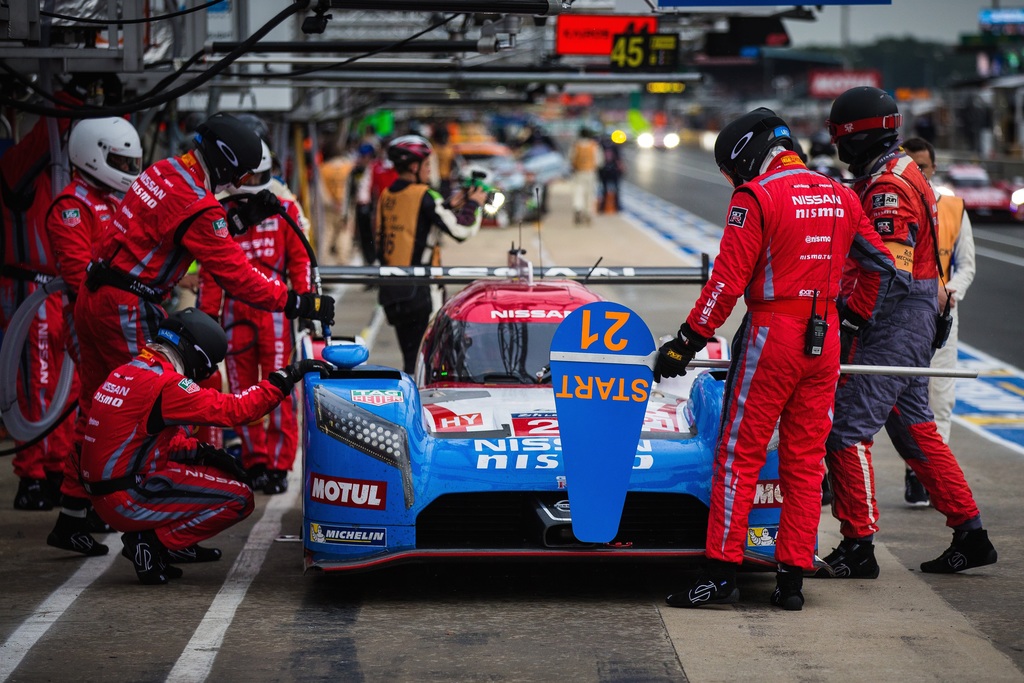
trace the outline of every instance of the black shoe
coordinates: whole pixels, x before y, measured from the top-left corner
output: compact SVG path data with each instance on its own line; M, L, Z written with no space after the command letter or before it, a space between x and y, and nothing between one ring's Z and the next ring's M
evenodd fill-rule
M288 473L286 470L267 470L266 475L266 482L262 489L265 494L273 495L282 493L287 491L288 485L287 477Z
M62 496L61 491L61 487L63 482L64 476L63 472L58 472L46 471L46 486L47 494L54 503L55 507L60 501Z
M695 582L685 591L671 594L665 599L668 606L689 608L710 605L733 604L739 600L739 592L735 582L735 565L718 561L709 561Z
M874 557L873 544L861 542L851 539L844 539L824 560L830 569L819 569L813 574L813 578L853 578L874 579L879 576L879 567Z
M831 486L827 474L822 478L822 506L827 506L832 504L834 498Z
M50 546L83 554L87 556L99 556L106 555L109 550L107 546L95 540L89 532L86 519L74 517L61 512L53 529L47 537L46 542Z
M931 573L953 573L976 567L992 564L997 561L997 552L988 537L986 529L965 531L954 531L952 544L936 559L922 563L920 567L922 572Z
M123 548L121 554L133 563L139 582L145 585L159 585L166 584L170 578L163 556L165 549L159 542L154 532L148 530L141 532L130 532L122 535Z
M90 504L85 519L88 531L92 533L111 533L113 530L100 516Z
M801 611L804 603L804 598L802 594L802 573L798 571L779 571L777 575L777 585L771 597L771 604L788 611Z
M905 475L905 488L904 497L907 505L917 507L930 505L930 499L927 491L916 475L913 470L907 469Z
M168 549L166 553L167 561L171 563L197 563L218 561L222 558L222 553L220 549L203 547L198 544L196 544L180 550L172 550Z
M264 488L268 483L267 469L265 464L258 464L251 467L246 470L249 478L249 484L252 489L255 490Z
M21 477L13 505L14 509L32 511L45 511L53 509L55 501L50 494L49 485L46 479L38 479Z

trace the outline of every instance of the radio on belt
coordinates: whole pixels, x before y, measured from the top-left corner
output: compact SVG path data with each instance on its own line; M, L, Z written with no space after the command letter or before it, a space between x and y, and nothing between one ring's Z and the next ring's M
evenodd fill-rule
M824 318L816 313L816 303L818 290L815 290L812 299L811 315L805 335L805 342L804 351L806 355L814 357L822 355L823 349L828 328L828 324Z

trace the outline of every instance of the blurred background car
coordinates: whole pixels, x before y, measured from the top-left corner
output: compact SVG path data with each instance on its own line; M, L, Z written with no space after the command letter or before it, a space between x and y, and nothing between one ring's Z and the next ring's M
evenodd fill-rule
M1024 220L1024 211L1020 207L1020 203L1015 203L1014 198L1024 201L1024 192L1018 193L1010 182L1004 180L993 181L986 170L982 166L973 164L952 164L941 173L940 180L935 184L937 192L941 194L951 194L961 198L972 220L1005 220L1011 216Z
M636 138L637 144L641 149L656 149L669 150L674 149L680 145L680 136L676 132L669 130L654 130L640 133Z
M527 171L506 144L490 141L480 142L458 142L453 147L455 157L453 173L458 178L468 177L466 168L481 169L487 172L487 183L501 191L505 197L504 202L492 219L486 222L505 227L526 219L532 186L528 184Z

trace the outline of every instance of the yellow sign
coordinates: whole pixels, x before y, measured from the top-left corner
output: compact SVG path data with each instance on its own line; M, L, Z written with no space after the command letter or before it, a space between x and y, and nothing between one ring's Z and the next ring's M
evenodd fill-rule
M648 93L657 94L677 94L685 91L685 84L680 82L654 82L646 84L646 89Z

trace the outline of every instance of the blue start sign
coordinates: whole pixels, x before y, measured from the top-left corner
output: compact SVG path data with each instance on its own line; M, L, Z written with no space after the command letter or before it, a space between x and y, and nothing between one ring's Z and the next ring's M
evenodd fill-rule
M594 302L575 310L561 322L552 339L550 364L557 416L562 443L565 474L574 534L579 541L599 543L611 542L617 533L653 380L653 373L649 365L655 347L653 335L639 315L622 305L611 302Z

